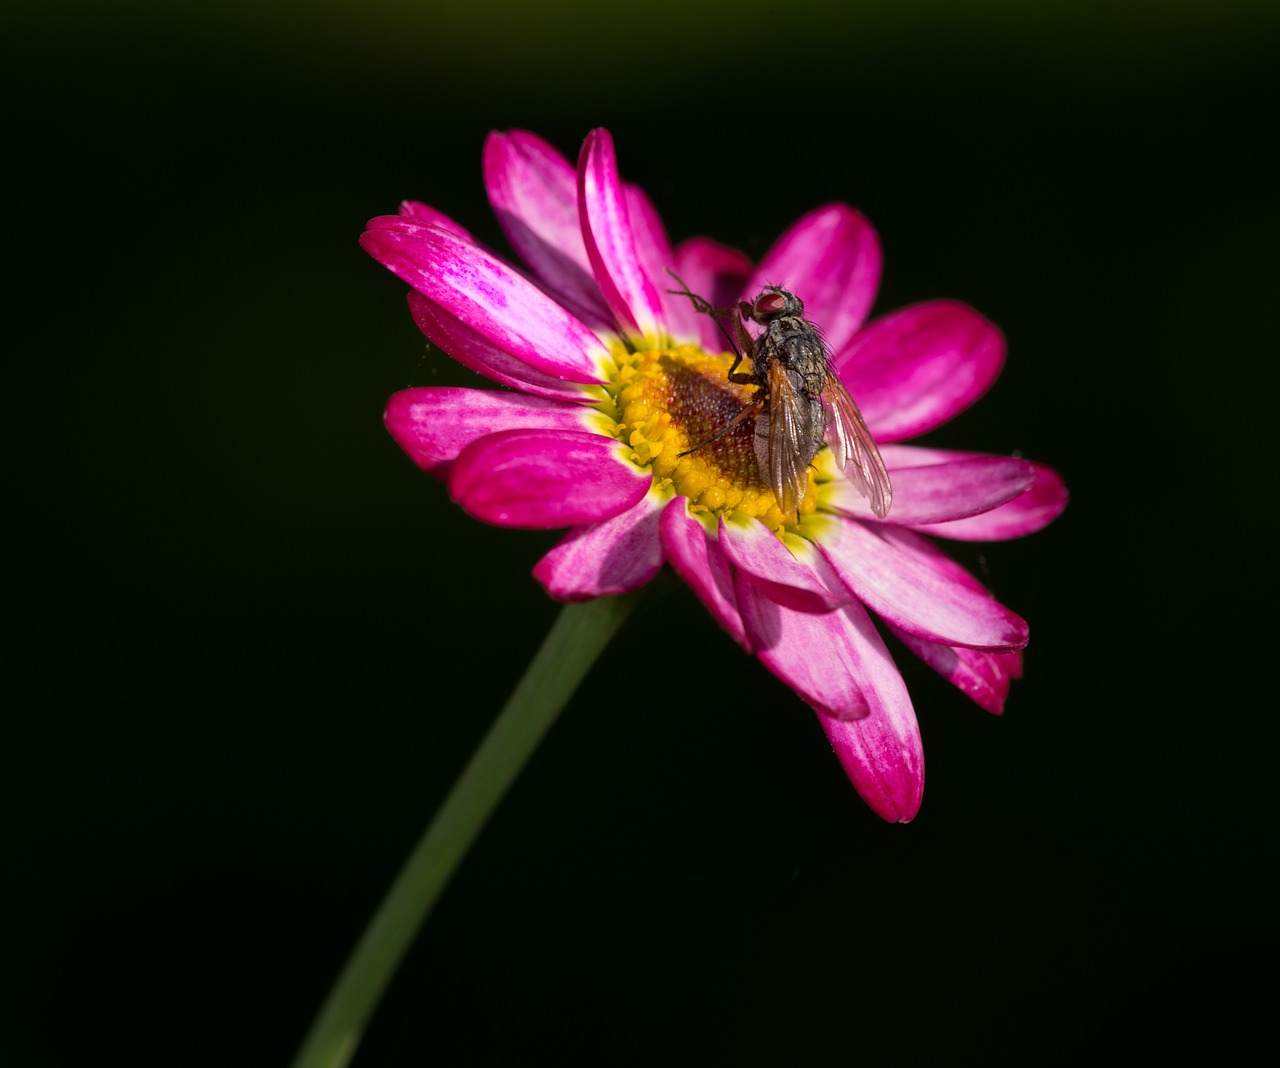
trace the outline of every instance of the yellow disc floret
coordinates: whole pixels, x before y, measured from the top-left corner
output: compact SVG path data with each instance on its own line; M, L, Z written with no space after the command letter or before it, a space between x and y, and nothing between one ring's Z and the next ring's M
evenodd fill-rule
M755 415L741 413L753 403L756 387L729 382L728 373L734 358L729 354L709 354L692 344L634 352L616 350L617 372L613 382L605 387L613 403L600 406L613 423L609 431L632 449L632 462L651 471L656 486L689 499L693 513L738 513L756 517L778 533L797 524L797 515L784 515L760 474L754 446ZM811 472L808 488L798 510L801 518L815 510L816 492ZM746 361L737 370L750 371Z

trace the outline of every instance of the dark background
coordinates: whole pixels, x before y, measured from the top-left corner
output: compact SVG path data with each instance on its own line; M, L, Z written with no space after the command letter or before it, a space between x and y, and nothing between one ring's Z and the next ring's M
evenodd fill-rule
M727 639L678 581L657 582L536 755L442 901L370 1028L355 1064L581 1062L1072 1061L1105 1050L1132 1062L1169 1063L1273 1045L1276 747L1272 629L1277 254L1277 19L1261 4L1044 7L1034 19L998 2L950 15L939 5L614 5L410 7L381 1L352 17L338 4L223 5L215 16L54 2L4 15L8 345L5 675L6 1044L15 1064L285 1064L365 920L557 613L528 572L557 536L483 528L405 459L380 427L385 397L408 384L477 384L416 333L399 282L356 248L364 219L424 199L501 247L480 180L480 151L489 128L533 128L573 157L590 127L612 128L625 175L650 190L676 240L703 232L759 255L791 220L825 200L845 199L869 214L887 249L880 311L939 295L968 300L1007 330L1010 363L990 395L928 441L1028 456L1057 466L1073 492L1070 509L1041 535L959 552L1033 628L1025 669L1001 720L984 714L904 652L900 659L922 723L930 775L921 814L909 827L883 825L852 793L808 709Z

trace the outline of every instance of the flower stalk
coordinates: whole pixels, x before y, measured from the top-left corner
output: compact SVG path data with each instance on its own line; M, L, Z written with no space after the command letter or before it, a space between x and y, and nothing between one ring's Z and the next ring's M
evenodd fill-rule
M474 841L592 665L630 613L640 595L639 591L624 596L602 597L583 603L565 604L529 667L424 833L365 930L324 1003L294 1062L294 1068L338 1068L348 1063L357 1048L362 1032L414 938Z

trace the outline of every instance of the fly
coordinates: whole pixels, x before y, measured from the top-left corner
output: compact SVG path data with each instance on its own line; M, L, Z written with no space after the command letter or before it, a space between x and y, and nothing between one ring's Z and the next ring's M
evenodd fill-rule
M728 372L729 382L757 387L751 401L712 437L681 455L687 455L715 441L745 417L755 415L754 448L761 474L785 513L796 513L807 487L808 468L824 444L830 446L837 467L869 503L876 518L884 519L893 501L890 480L880 453L856 404L833 367L821 331L804 316L804 303L794 294L778 286L765 286L753 301L739 301L736 317L731 309L716 309L673 274L683 289L671 292L689 297L697 311L714 317L736 356ZM749 320L765 328L754 340L745 326ZM751 373L736 370L745 358L751 360Z

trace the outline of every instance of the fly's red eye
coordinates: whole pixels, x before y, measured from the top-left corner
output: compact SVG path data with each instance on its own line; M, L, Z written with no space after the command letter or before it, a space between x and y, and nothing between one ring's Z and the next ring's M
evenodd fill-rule
M767 293L760 296L755 302L754 311L757 316L765 317L777 314L783 310L786 305L786 298L778 293Z

